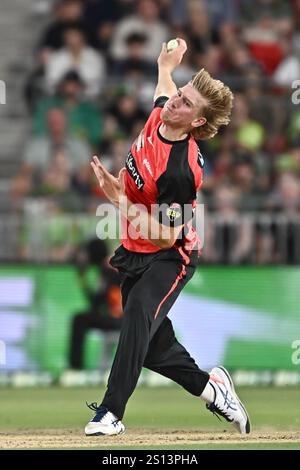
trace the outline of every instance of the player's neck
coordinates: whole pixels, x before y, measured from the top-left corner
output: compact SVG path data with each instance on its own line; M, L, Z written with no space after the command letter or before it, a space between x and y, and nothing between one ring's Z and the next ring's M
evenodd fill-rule
M187 137L188 133L183 129L175 129L170 127L163 123L159 126L159 131L162 136L163 137L168 140L172 141L183 140Z

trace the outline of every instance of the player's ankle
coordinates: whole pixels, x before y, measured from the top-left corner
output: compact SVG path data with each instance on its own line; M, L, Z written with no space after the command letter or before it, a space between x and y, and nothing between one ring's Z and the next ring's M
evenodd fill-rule
M210 404L214 402L215 398L215 390L211 382L215 383L219 383L224 384L224 382L219 378L214 375L210 374L209 379L200 397L203 400L207 403Z

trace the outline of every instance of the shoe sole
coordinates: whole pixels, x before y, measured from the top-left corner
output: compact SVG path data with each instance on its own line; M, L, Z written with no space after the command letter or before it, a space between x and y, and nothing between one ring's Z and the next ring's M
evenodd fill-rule
M237 395L233 382L229 373L223 366L218 366L217 368L223 371L229 381L230 385L231 388L235 396L243 410L247 418L246 427L245 425L246 434L249 434L251 429L251 426L250 419L245 407Z
M117 434L107 434L99 432L90 434L85 433L85 436L89 437L98 436L117 436L121 435L125 433L125 428L124 430L120 432Z

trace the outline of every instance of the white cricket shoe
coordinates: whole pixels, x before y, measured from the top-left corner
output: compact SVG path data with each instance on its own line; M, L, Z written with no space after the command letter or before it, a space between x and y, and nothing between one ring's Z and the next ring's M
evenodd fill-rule
M224 417L227 421L231 422L240 434L246 434L250 433L250 419L244 406L236 394L232 380L227 370L223 367L214 367L210 372L210 376L209 383L212 387L214 391L214 399L212 403L206 405L207 409L213 413Z
M96 412L95 416L92 419L85 427L85 433L87 436L110 435L116 435L121 434L125 432L125 427L121 421L111 412L104 406L97 406L97 403L86 404L89 408Z

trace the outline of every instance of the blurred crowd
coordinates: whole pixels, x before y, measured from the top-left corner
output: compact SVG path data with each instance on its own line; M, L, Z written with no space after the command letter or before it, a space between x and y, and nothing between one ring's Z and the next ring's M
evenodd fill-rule
M12 185L12 197L18 201L33 198L59 197L59 211L83 210L83 202L103 198L88 164L93 153L99 153L110 170L117 175L123 164L131 144L141 129L151 109L157 74L157 59L163 42L176 37L184 37L188 44L188 50L181 65L173 74L178 87L190 80L193 74L203 67L232 88L235 98L231 124L210 141L198 141L205 161L205 177L200 199L207 211L206 236L203 259L209 262L241 263L246 262L300 262L300 248L296 242L299 238L300 164L300 17L300 0L61 0L51 2L52 11L46 28L36 44L35 65L27 79L24 94L32 125L24 150L21 168ZM285 247L281 249L277 218L284 215ZM263 220L254 219L252 214L264 214Z

